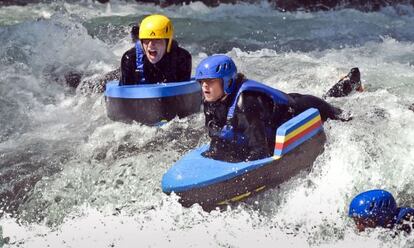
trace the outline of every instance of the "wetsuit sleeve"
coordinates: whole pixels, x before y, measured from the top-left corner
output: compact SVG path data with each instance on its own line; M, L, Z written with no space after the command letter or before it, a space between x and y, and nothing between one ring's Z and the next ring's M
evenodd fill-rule
M297 93L289 93L289 97L290 95L294 100L295 104L294 105L295 112L297 115L310 108L315 108L319 110L322 120L325 121L328 119L337 120L347 121L347 119L345 119L340 116L342 112L342 110L338 108L333 106L327 102L322 99L319 98L311 95L304 95Z
M343 97L349 95L353 90L362 91L363 89L361 83L361 77L360 73L359 68L356 67L351 69L347 76L344 77L337 82L324 96L324 98L329 97Z
M135 84L140 80L136 78L135 72L136 66L136 61L135 48L133 48L124 53L121 59L121 68L120 66L121 72L119 84L120 85L128 85Z
M192 57L190 53L184 49L180 48L180 50L178 54L178 58L177 60L178 64L177 77L177 81L181 82L182 81L189 81L191 78L192 61Z
M352 91L352 87L350 79L346 78L345 78L343 79L342 79L337 83L330 89L328 91L324 96L325 97L343 97L349 95Z

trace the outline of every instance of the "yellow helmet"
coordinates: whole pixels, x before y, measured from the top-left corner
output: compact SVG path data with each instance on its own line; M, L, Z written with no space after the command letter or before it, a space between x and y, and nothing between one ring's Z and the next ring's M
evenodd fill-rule
M173 36L173 32L174 32L172 23L171 23L170 19L163 15L151 15L143 19L140 25L139 30L139 40L146 39L168 39L167 52L170 52L172 44Z

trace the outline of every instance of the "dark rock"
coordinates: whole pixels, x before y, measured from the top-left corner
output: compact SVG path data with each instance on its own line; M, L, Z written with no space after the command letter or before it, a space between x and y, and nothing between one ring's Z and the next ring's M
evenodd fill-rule
M166 7L171 5L188 4L192 2L196 2L197 1L185 0L136 0L136 2L141 3L153 3L161 6L162 7ZM230 4L234 4L239 2L243 2L258 3L261 1L257 0L241 0L243 1L237 0L202 0L201 2L210 7L216 7L220 5L222 3Z
M85 79L87 80L82 80L80 84L77 89L79 91L83 94L87 95L93 93L101 93L105 91L105 87L107 82L115 80L119 80L120 76L120 69L117 69L112 71L101 76Z
M52 0L0 0L0 6L8 6L13 5L24 6L28 4L45 3L50 3L54 1ZM110 0L93 0L103 4L110 2ZM65 2L73 2L71 3L77 2L81 2L78 0L70 0Z
M414 5L414 0L344 0L340 1L332 0L268 0L275 8L284 11L323 11L340 8L351 8L363 11L377 11L386 6L394 6L398 4L403 4ZM135 0L139 3L151 3L165 7L172 5L187 4L195 1L187 0ZM215 7L222 3L233 4L240 2L249 3L260 3L260 0L201 0L204 4L211 7ZM0 0L0 6L9 5L19 5L23 6L32 3L37 3L44 2L49 3L53 0ZM101 4L108 3L111 0L95 0ZM71 0L68 2L78 2L80 1Z
M364 1L360 0L346 0L342 1L328 0L270 0L276 8L285 11L322 11L334 9L339 8L350 8L357 9L363 11L377 11L384 7L389 6L393 6L399 4L409 4L414 5L414 0L368 0Z
M12 182L14 183L12 187L8 189L3 189L0 193L0 210L1 208L0 216L2 216L4 212L12 214L12 216L16 214L18 207L27 200L28 192L32 190L34 186L41 178L39 175L30 175L25 178ZM4 177L3 174L0 178L1 181L3 181Z
M8 6L13 5L24 6L29 4L44 3L50 3L54 1L55 0L0 0L0 6ZM68 2L71 3L75 2L79 2L79 0L68 0L64 2ZM110 1L108 0L107 0L108 2Z
M414 5L414 0L345 0L341 1L331 0L268 0L268 2L272 3L275 8L284 11L324 11L333 9L338 8L352 8L357 9L363 11L379 11L382 7L391 6L399 4L407 4ZM142 3L153 3L165 7L171 5L184 4L188 4L193 1L187 0L136 0L137 2ZM222 3L230 4L234 4L238 2L259 3L261 0L201 0L204 4L211 7L215 7Z
M41 73L48 81L63 85L68 87L72 89L76 89L80 83L83 76L84 76L84 72L80 71L72 66L59 64L55 63L56 64L51 64L46 66Z
M66 81L66 85L72 88L77 88L81 81L81 77L82 77L81 73L72 71L64 75L65 81Z
M414 113L414 102L409 108L409 110L413 111Z
M44 1L40 0L30 0L32 1L26 0L1 0L0 2L0 6L6 6L13 5L24 6L28 4L35 3L39 3Z
M300 10L311 11L330 10L336 8L352 8L357 9L363 11L379 11L382 7L391 6L399 4L409 4L413 5L414 1L410 0L366 0L368 1L356 0L335 1L333 0L271 0L275 5L276 8L285 11L296 11Z
M58 203L62 201L62 197L60 196L56 196L54 199L55 202Z
M337 1L324 0L300 0L302 1L296 0L274 0L276 1L271 1L276 4L275 5L277 9L279 9L283 11L287 11L308 10L313 11L324 10L328 10L335 7L337 5Z

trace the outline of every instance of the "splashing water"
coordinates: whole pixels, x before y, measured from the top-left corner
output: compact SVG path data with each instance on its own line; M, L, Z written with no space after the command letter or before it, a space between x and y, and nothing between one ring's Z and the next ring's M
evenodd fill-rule
M112 1L110 6L85 1L69 3L36 4L23 7L0 7L0 14L0 116L0 191L2 211L0 245L15 247L129 247L137 244L141 247L272 247L276 245L287 247L411 247L413 236L399 235L393 238L387 230L371 230L359 235L347 215L347 207L352 197L361 191L373 188L385 188L392 192L400 205L413 206L414 160L414 113L407 108L414 102L414 32L411 26L414 20L414 9L405 6L369 13L349 10L309 13L286 13L273 10L266 3L256 4L221 5L214 9L198 3L161 9L157 6ZM138 22L144 15L156 12L170 16L174 22L177 40L193 54L193 67L208 54L223 52L233 57L239 69L249 77L285 91L321 95L352 67L359 66L366 92L339 99L327 99L333 104L351 112L354 119L347 123L328 121L325 125L327 140L325 151L314 163L311 173L303 173L276 188L223 211L203 212L199 206L184 208L179 205L176 196L162 194L160 183L163 173L187 151L208 141L203 129L204 118L201 113L182 119L176 119L159 128L133 124L116 123L107 119L102 95L92 92L86 95L70 90L65 84L64 74L75 72L82 75L82 80L102 75L118 67L122 53L129 48L129 24Z

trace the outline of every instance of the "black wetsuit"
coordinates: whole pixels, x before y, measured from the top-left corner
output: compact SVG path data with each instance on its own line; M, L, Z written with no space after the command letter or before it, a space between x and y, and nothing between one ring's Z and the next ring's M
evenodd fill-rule
M236 162L248 160L255 160L272 156L274 152L276 129L282 124L291 118L312 107L317 108L320 112L322 120L333 119L337 119L337 115L341 113L341 110L332 106L323 100L314 96L294 93L285 95L291 99L291 104L287 105L276 104L268 95L260 92L246 91L240 94L234 116L229 123L227 116L230 107L237 93L237 89L233 94L229 95L222 99L215 102L204 102L205 123L211 140L210 145L210 149L203 154L204 156L231 162ZM220 135L221 131L226 124L230 124L233 128L236 134L240 134L244 142L240 143L240 137L231 140L223 139ZM238 89L244 81L239 78Z
M145 81L150 83L165 82L174 82L189 81L191 77L192 58L189 52L178 46L178 42L173 41L170 53L166 53L161 60L155 64L150 63L150 62L144 54L144 71ZM141 78L138 72L136 72L136 49L134 47L123 54L121 61L121 70L120 85L125 85L138 84Z
M360 77L360 73L359 69L356 67L351 69L347 76L344 77L338 81L335 85L331 87L323 97L325 98L328 97L342 97L346 96L350 94L354 91L360 91L362 90L362 86Z

